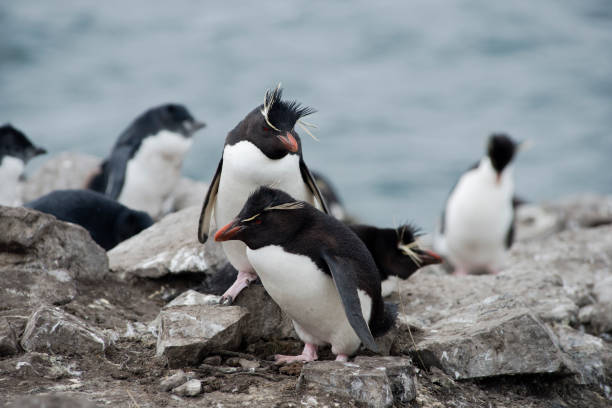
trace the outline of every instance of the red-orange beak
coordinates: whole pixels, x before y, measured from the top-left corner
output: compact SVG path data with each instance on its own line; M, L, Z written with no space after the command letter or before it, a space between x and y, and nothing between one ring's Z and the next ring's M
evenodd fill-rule
M421 250L417 252L422 263L421 266L423 266L442 263L443 262L443 258L441 256L434 252L429 250Z
M277 136L282 143L285 148L290 152L294 153L298 151L299 147L297 141L293 135L289 132L288 133L287 131L286 136L279 135Z
M236 219L226 225L217 231L213 239L218 242L231 240L237 233L243 229L243 226L237 225L240 221Z

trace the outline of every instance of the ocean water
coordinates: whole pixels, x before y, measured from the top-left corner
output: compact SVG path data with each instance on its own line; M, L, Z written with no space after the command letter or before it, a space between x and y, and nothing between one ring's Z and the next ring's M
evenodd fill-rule
M105 156L117 137L133 118L151 106L171 101L184 103L197 118L206 122L184 164L184 174L207 182L215 171L226 133L263 99L265 89L282 82L287 96L319 110L308 120L317 124L318 142L301 132L307 165L326 174L334 182L349 211L367 223L389 226L408 219L431 231L450 188L463 170L483 154L486 138L492 131L504 131L519 140L531 140L534 147L515 158L516 193L533 202L584 192L612 193L612 2L605 0L556 0L497 2L482 0L446 1L437 0L391 1L294 1L222 2L183 0L170 2L130 1L22 1L0 2L0 122L11 122L52 153L70 150ZM30 172L46 160L43 156L32 163Z

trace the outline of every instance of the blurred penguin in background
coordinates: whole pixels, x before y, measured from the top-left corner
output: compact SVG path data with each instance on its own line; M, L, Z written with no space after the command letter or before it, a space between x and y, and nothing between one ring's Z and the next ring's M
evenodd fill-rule
M158 219L172 208L172 193L180 178L183 160L192 145L194 133L206 125L197 121L183 105L175 104L165 104L148 110L135 119L127 129L120 135L109 156L104 161L99 172L89 182L87 188L100 192L128 207L149 213L152 217Z
M10 124L6 124L0 127L0 205L13 206L18 206L22 204L21 194L25 165L34 157L46 153L45 149L33 145L26 135L14 127Z
M454 275L465 275L473 272L498 273L503 264L506 251L511 247L514 237L514 218L513 197L514 189L512 160L521 146L505 134L492 134L488 140L486 155L479 162L463 173L449 195L442 215L439 234L435 241L435 247L454 267Z

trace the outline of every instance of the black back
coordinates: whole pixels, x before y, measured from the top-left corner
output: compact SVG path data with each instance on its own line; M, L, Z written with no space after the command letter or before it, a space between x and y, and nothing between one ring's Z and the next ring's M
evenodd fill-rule
M88 190L57 190L26 204L23 206L53 215L60 220L80 225L88 231L96 243L107 250L147 228L153 224L152 218L145 212L133 210L117 202L102 194Z
M372 300L372 314L368 324L373 335L384 334L391 326L395 318L391 310L386 310L381 295L381 282L378 270L369 250L353 231L337 219L324 213L307 203L301 202L300 208L294 209L264 210L272 206L295 202L293 198L282 191L260 186L250 197L237 218L246 220L258 214L258 216L245 223L246 228L239 238L252 250L269 245L280 245L287 252L308 256L325 273L332 276L326 258L334 258L344 259L350 262L351 268L345 268L343 272L352 275L351 280L355 281L358 288L367 293Z
M117 199L123 186L127 163L137 152L145 138L155 135L161 131L166 130L180 134L187 138L191 137L195 131L204 125L195 120L185 106L178 104L165 104L160 106L149 109L135 119L126 130L121 133L110 154L102 163L100 172L91 179L87 187L89 189L103 193Z
M0 164L5 156L15 157L22 160L24 164L34 157L38 155L46 153L46 150L39 147L34 146L24 133L15 128L10 124L6 124L0 127Z

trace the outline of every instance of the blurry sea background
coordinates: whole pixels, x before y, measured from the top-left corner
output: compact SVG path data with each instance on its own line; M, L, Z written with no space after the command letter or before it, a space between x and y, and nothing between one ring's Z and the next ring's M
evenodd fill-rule
M318 143L300 131L306 163L332 180L349 211L363 221L388 227L408 219L431 231L449 192L461 172L482 156L487 136L494 131L506 132L519 140L531 140L534 147L515 158L516 194L532 202L586 192L612 193L612 2L605 0L555 0L495 2L485 0L343 1L169 1L22 1L0 1L0 123L10 122L51 153L78 151L105 157L121 132L145 109L167 102L180 102L209 126L195 135L195 142L184 164L183 174L208 183L217 165L226 134L252 109L262 102L265 90L282 81L286 96L319 110L307 120L317 124ZM50 156L35 159L27 169L30 174Z

